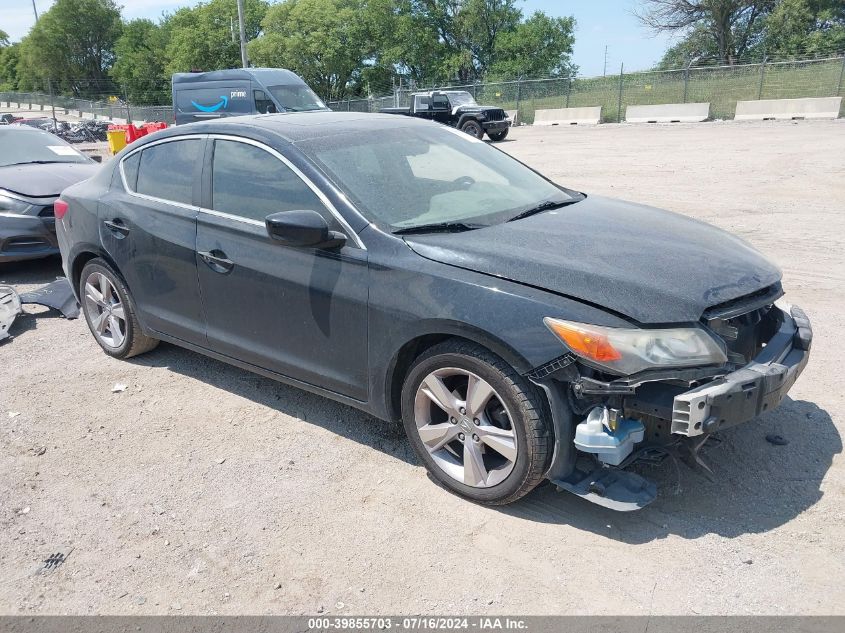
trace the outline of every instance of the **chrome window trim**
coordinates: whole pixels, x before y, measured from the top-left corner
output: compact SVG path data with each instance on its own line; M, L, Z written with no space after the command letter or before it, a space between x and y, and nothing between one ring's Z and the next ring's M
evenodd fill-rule
M183 203L136 192L128 186L124 169L124 162L132 156L148 148L165 143L192 139L205 140L209 138L239 142L257 147L267 152L285 164L314 193L327 209L337 220L354 243L354 246L363 250L367 250L362 240L342 216L323 192L289 160L276 150L261 142L243 137L223 134L188 134L158 140L148 143L129 152L121 159L118 167L124 189L128 195L141 199L173 205L178 207L256 226L264 226L264 222L207 208L201 206Z
M165 143L192 139L203 140L207 139L208 134L190 134L188 135L178 136L162 139L148 143L131 151L121 158L119 165L119 169L122 183L125 191L131 196L146 200L163 203L190 210L199 210L200 207L193 205L139 193L130 188L126 179L124 168L124 161L136 154L148 148Z
M353 241L355 246L363 250L368 250L358 235L338 211L327 197L305 174L288 159L278 151L261 142L242 137L217 133L207 134L207 138L238 142L257 147L265 151L279 160L291 170L316 196L337 221ZM200 212L206 213L255 225L264 226L262 222L223 212L199 207Z

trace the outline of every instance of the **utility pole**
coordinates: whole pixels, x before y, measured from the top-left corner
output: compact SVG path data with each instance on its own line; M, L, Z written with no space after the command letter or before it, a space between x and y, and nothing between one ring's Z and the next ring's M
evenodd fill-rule
M608 49L608 45L605 46L604 61L604 65L603 76L607 77L606 76L607 69Z
M239 21L240 42L241 58L243 68L248 68L248 62L246 46L246 37L244 12L244 0L237 0L238 15Z
M37 22L38 18L37 8L36 7L35 0L32 0L32 4L35 17L35 21Z

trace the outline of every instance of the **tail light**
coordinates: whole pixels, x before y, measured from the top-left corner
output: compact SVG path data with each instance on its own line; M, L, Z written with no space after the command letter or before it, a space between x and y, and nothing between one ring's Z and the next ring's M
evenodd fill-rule
M60 199L59 199L54 202L54 215L57 220L61 220L65 215L68 211L69 207L68 203Z

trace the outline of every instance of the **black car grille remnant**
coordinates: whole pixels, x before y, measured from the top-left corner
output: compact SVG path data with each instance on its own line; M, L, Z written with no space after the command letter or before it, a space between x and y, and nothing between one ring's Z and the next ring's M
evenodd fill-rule
M730 363L741 366L750 362L758 355L780 327L782 316L780 310L774 310L774 301L783 294L781 285L778 283L751 294L707 309L703 316L702 321L725 342Z
M504 110L500 109L492 109L486 111L486 115L489 121L503 121L506 117Z

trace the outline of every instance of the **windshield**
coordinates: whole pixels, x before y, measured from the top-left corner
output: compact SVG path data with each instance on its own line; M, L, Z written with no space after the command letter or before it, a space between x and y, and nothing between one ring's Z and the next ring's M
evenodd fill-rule
M571 194L548 181L506 154L462 132L438 124L361 131L322 137L298 142L297 146L322 168L370 220L393 231L446 223L462 223L473 228L501 223L545 203L566 203L580 198L579 194Z
M451 92L447 93L451 104L456 107L459 106L464 106L468 105L473 106L478 105L474 98L469 92L463 91Z
M48 162L53 163L90 163L90 159L86 157L63 140L45 131L23 127L12 126L0 128L0 166L6 166L15 164Z
M302 111L323 110L327 109L323 101L306 85L278 85L268 87L269 91L280 105L287 111L291 111L298 112Z

